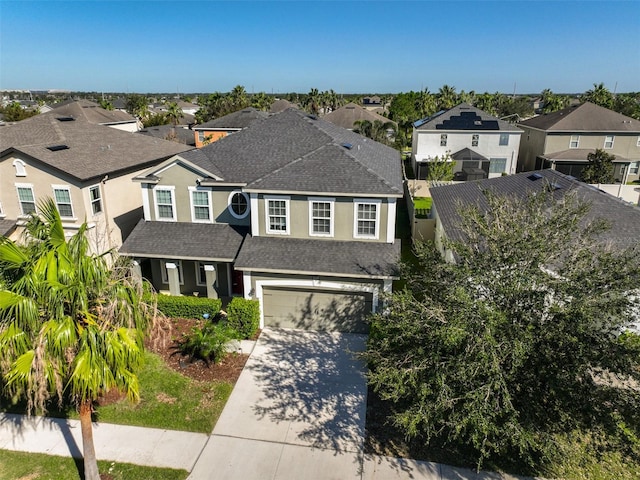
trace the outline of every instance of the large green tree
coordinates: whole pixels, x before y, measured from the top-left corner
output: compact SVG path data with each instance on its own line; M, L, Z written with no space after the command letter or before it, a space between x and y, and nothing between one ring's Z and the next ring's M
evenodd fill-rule
M640 245L614 250L597 240L607 226L601 221L586 221L589 207L570 193L556 200L553 193L542 193L522 199L499 197L486 192L482 207L460 208L460 241L443 241L452 261L446 262L433 246L424 245L417 250L418 264L415 269L404 268L407 288L388 297L384 311L373 316L366 357L370 367L369 381L374 390L394 407L392 420L411 438L438 446L451 443L472 449L479 466L488 460L517 459L539 467L554 458L555 435L575 431L607 431L622 455L640 455L640 419L636 413L640 402L640 390L618 387L628 379L640 380L640 341L632 334L625 333L640 310Z
M354 123L354 127L353 131L381 143L388 145L392 143L391 139L396 136L396 125L390 121L384 122L379 120L375 120L372 122L368 120L359 120Z
M123 392L132 402L139 399L139 384L136 374L142 363L145 334L154 326L156 317L141 301L141 283L130 276L129 269L110 265L105 255L99 256L90 253L86 222L73 237L67 239L55 203L50 199L38 205L41 217L33 217L28 228L30 242L23 246L3 238L0 244L0 270L2 277L0 292L0 368L10 395L27 398L28 411L44 411L52 396L61 404L70 400L79 410L83 444L85 480L100 480L93 441L91 418L94 400L113 389Z
M617 158L601 149L596 149L595 152L587 154L588 165L582 170L581 176L581 180L586 183L597 184L610 184L615 182L613 161Z
M586 91L582 97L582 101L588 101L597 105L610 109L614 107L615 103L615 97L604 85L604 83L594 84L593 89Z

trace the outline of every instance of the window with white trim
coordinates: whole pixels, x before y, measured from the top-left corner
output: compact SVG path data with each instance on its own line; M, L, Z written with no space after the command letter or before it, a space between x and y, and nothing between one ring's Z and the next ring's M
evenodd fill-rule
M95 215L102 212L103 208L102 207L101 191L99 185L96 185L89 188L89 197L92 211L93 215Z
M157 187L154 189L155 193L155 200L156 220L161 221L175 221L176 219L175 213L176 209L175 204L174 187Z
M569 148L574 149L579 147L579 145L580 135L571 135L570 141Z
M249 198L247 194L243 192L237 190L230 193L228 199L228 205L229 211L234 218L241 219L245 218L249 213L250 208L249 205Z
M22 215L24 216L28 215L33 212L36 212L36 203L32 185L17 185L17 192L21 209Z
M24 177L27 176L26 169L26 165L22 160L18 159L14 160L13 165L16 170L16 176L20 177Z
M166 266L167 263L171 263L175 264L178 272L179 285L183 285L184 283L183 273L182 266L182 260L166 260L161 262L161 267L162 283L167 284L169 283L167 267Z
M612 135L609 135L605 136L604 144L604 148L607 149L612 149L614 144L614 138L616 138Z
M499 146L507 146L509 143L509 134L507 133L501 133L499 139Z
M473 134L472 137L472 147L477 147L479 143L479 134Z
M441 134L440 139L440 146L447 146L447 138L448 138L447 134Z
M334 199L314 198L309 198L309 234L312 236L327 236L332 237L334 233Z
M1 218L5 217L5 215L3 211L2 204L0 201L0 216Z
M266 220L266 232L274 234L289 234L289 197L269 197L265 196Z
M507 158L491 158L490 160L489 173L502 173L506 172L506 168Z
M69 187L63 186L53 186L54 197L60 216L64 218L74 218L71 199L71 195Z
M637 142L636 146L639 147L640 147L640 136L638 136Z
M190 192L191 208L192 221L202 223L212 223L212 212L211 191L209 190L200 189L193 187L189 187Z
M380 209L381 201L377 200L356 200L354 204L354 215L355 219L354 230L354 237L359 238L368 238L377 239L379 235Z
M205 136L205 132L203 131L198 131L198 141L200 142L204 142Z
M640 162L634 162L630 164L629 169L629 174L633 174L634 175L638 174L640 165Z

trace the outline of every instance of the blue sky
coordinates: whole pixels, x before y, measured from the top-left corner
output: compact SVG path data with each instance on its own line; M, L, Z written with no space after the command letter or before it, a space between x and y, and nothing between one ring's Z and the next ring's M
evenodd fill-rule
M0 89L58 89L113 92L227 92L239 83L250 92L308 92L310 88L348 93L379 93L418 90L428 87L433 92L446 83L463 90L512 92L533 93L548 87L555 92L583 92L599 82L618 92L640 91L640 1L412 1L326 1L255 2L127 1L114 2L96 1L0 1Z

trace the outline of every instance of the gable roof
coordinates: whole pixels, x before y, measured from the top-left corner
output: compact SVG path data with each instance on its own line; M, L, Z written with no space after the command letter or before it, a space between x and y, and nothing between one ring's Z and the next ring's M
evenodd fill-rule
M272 113L279 113L290 108L297 108L299 107L295 104L285 99L279 99L275 101L274 101L271 106L269 112Z
M126 112L119 110L107 110L103 108L97 103L86 100L70 100L53 106L53 109L58 116L69 116L77 119L81 118L91 123L103 125L123 123L137 123L136 118Z
M195 147L195 138L193 130L172 125L161 125L159 126L147 127L137 132L139 134L147 135L156 138L160 138L166 140L175 136L175 140L170 140L176 142Z
M10 151L20 152L76 179L82 181L126 171L142 170L178 153L191 149L186 145L123 131L91 123L81 118L62 117L54 110L16 123L0 126L0 155L4 155ZM64 146L69 147L56 150L54 146ZM48 147L54 147L53 151Z
M185 152L181 157L207 171L218 171L225 182L246 184L246 190L318 192L352 194L401 196L403 191L399 152L391 148L295 109L289 110L255 122L247 128L196 151Z
M462 103L448 110L439 112L430 117L414 122L414 128L421 131L426 130L443 130L454 131L461 130L465 131L476 130L501 131L520 132L522 131L512 124L491 115L467 103Z
M640 133L640 121L589 102L585 102L558 111L540 115L519 123L519 125L547 131L570 132L627 132Z
M215 119L194 127L195 130L218 129L242 129L247 127L254 121L268 117L268 113L256 109L252 107L249 107Z
M569 192L576 191L579 198L590 203L591 207L587 215L589 219L603 218L611 222L611 229L601 234L601 240L610 242L614 245L629 246L640 239L640 208L632 206L600 190L554 170L548 169L494 178L430 188L433 204L446 234L451 240L464 241L463 235L459 229L460 221L458 210L460 205L473 205L484 211L488 208L485 192L490 191L494 194L518 198L524 198L531 193L540 192L552 185L556 188L553 192L554 198L560 198Z
M390 122L396 125L396 122L392 122L391 120L376 113L370 111L352 102L351 102L324 116L323 120L327 121L346 129L353 129L356 121L366 120L372 123L377 120L383 123Z

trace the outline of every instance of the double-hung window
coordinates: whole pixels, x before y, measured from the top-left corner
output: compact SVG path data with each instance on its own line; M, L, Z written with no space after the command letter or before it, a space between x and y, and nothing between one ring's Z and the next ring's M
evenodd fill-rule
M607 135L606 137L605 135L604 148L607 149L612 149L614 145L614 136L612 135Z
M91 205L91 209L94 216L95 215L102 212L103 208L102 207L101 191L99 185L96 185L89 188L89 197Z
M193 222L208 223L212 222L212 212L211 191L190 187L191 209Z
M447 138L448 138L447 134L441 134L440 139L440 146L447 146Z
M569 148L574 149L578 148L579 146L580 135L571 135L570 141Z
M73 211L71 199L71 195L69 187L65 186L53 186L54 196L55 201L59 212L61 217L66 218L73 218Z
M354 238L364 238L377 239L379 236L380 214L381 200L373 200L357 199L354 203L354 215L355 219L354 226Z
M290 233L289 210L290 197L270 196L265 196L266 220L266 232L272 234L283 234L287 235Z
M506 173L506 168L507 158L491 158L490 161L489 169L489 173Z
M479 144L479 134L473 134L472 137L472 147L477 147Z
M630 164L629 169L629 174L635 175L638 174L640 165L640 162L634 162Z
M157 187L154 189L155 195L155 206L156 220L161 221L176 221L175 191L175 187Z
M26 216L33 212L36 212L36 203L32 185L16 185L22 215Z
M325 236L332 237L334 233L334 203L335 199L323 198L309 198L309 204L310 232L308 233L312 236Z
M499 139L499 145L502 146L507 146L509 143L509 134L505 133L501 133Z

